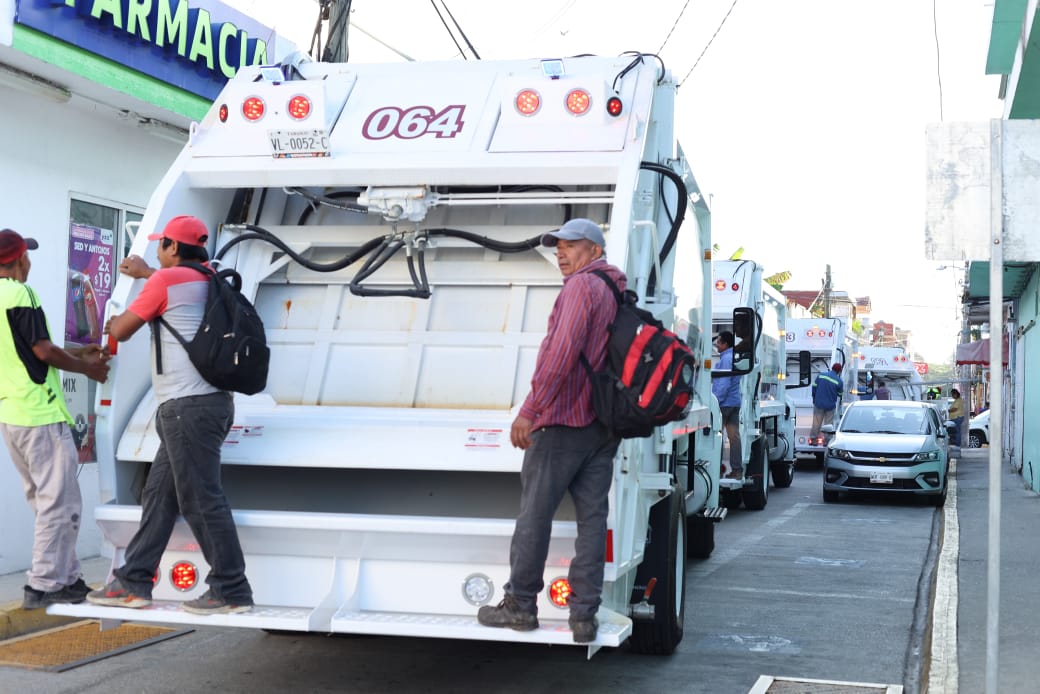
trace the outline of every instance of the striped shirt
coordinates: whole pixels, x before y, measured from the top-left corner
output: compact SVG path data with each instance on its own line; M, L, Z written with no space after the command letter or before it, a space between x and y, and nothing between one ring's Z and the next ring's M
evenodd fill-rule
M583 352L594 371L603 368L606 358L609 325L616 316L617 304L612 291L602 279L592 272L597 269L606 272L614 281L620 291L626 288L626 278L623 272L600 258L563 279L563 285L548 319L547 333L541 344L531 384L531 390L520 410L520 415L532 420L532 432L547 426L584 427L596 420L592 405L591 382L585 369L579 361Z

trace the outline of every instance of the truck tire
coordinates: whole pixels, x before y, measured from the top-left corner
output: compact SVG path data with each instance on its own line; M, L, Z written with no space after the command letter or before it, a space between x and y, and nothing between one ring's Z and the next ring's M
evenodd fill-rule
M704 559L709 558L715 547L714 532L716 522L702 516L687 517L687 558Z
M645 589L651 577L658 579L648 602L656 608L653 620L634 620L632 634L629 639L631 650L636 653L670 655L682 639L684 629L686 574L685 559L687 554L685 496L678 487L673 487L670 497L655 504L650 511L648 541L644 553L644 558L637 571L632 597L633 603L642 601Z
M770 463L770 467L773 485L778 488L788 488L792 484L795 466L793 461L780 460L775 462Z
M752 443L750 459L746 476L751 480L750 486L745 486L742 492L744 506L749 510L761 510L766 507L768 499L769 478L767 452L764 439L760 437Z

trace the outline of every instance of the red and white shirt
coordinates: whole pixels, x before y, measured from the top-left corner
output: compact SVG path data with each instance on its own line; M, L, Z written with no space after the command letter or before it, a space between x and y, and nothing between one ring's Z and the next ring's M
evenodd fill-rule
M159 269L149 277L140 293L127 310L149 323L160 316L169 323L188 341L192 339L202 321L208 292L208 280L198 271L183 265ZM161 342L162 374L157 373L154 334L151 349L152 381L158 403L175 398L213 393L220 391L204 379L191 362L185 349L165 326L159 325L151 329L158 329Z

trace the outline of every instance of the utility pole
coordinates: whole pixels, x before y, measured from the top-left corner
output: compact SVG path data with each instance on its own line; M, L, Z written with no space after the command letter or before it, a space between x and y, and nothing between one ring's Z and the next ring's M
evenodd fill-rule
M823 307L824 317L827 318L831 317L831 296L832 292L831 275L831 266L827 263L825 277L823 284Z

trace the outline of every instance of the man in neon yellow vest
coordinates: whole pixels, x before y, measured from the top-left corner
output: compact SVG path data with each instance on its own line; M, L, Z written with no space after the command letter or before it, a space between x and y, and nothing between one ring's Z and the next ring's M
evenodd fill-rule
M0 429L12 460L23 481L26 496L35 514L33 555L24 592L23 608L34 609L61 602L82 602L90 588L83 582L76 548L82 505L77 479L78 458L70 427L74 422L65 403L58 369L80 373L104 383L108 373L107 356L97 344L68 351L52 343L44 311L35 292L26 283L31 264L27 251L37 249L37 242L9 229L0 230L0 359Z

